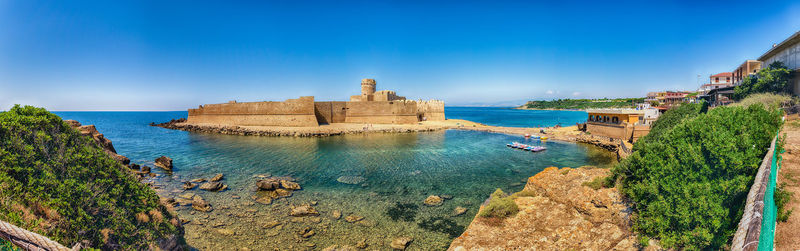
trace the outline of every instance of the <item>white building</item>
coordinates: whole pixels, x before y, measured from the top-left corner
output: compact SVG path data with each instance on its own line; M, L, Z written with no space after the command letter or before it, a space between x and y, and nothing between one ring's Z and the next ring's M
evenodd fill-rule
M761 67L765 68L775 61L781 61L788 68L796 72L800 72L800 31L798 31L780 43L775 45L760 57L757 59L763 63ZM800 78L795 73L795 77L791 80L794 92L795 95L800 95Z

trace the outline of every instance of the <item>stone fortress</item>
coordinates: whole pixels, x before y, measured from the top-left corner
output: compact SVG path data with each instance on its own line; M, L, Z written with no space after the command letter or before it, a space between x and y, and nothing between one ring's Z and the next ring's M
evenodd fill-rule
M376 92L376 83L374 79L362 79L361 84L361 94L352 96L349 101L315 101L313 96L305 96L280 102L275 101L253 102L241 102L231 101L227 103L202 105L195 109L189 109L187 122L194 124L209 124L247 126L271 126L308 127L336 123L389 124L412 124L424 121L445 121L444 108L444 102L439 100L421 101L408 100L392 91L384 90Z

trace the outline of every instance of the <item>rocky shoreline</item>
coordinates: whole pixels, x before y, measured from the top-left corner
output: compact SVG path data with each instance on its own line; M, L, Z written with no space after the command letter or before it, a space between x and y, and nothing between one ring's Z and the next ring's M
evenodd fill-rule
M531 249L554 250L628 250L641 248L637 242L636 235L630 231L630 219L631 211L616 188L601 188L596 190L584 184L608 175L609 170L590 167L572 168L564 168L550 167L530 178L524 188L514 200L520 211L514 216L503 219L475 217L464 233L453 241L449 250L527 250Z
M288 130L282 127L254 127L215 125L198 124L198 125L186 123L186 119L182 118L181 119L173 120L163 123L151 123L151 126L155 126L163 128L203 133L214 133L231 135L252 136L277 136L300 137L323 137L348 134L381 133L400 133L427 132L448 129L451 127L438 125L428 126L395 126L380 128L359 128L351 127L329 128L322 126L316 129L303 127L296 130Z

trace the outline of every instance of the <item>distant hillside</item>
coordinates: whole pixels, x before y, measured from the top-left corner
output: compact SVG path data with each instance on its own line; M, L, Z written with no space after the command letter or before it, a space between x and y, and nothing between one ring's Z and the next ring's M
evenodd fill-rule
M547 101L529 101L524 105L517 108L522 109L544 109L567 110L581 110L590 109L613 108L630 108L635 107L636 104L644 102L644 98L619 98L617 99L562 99Z
M142 250L157 247L178 248L174 245L182 243L183 230L178 221L159 200L158 194L141 182L122 164L108 155L92 138L82 135L58 117L44 109L18 105L6 112L0 112L0 219L25 229L39 233L67 246L80 242L86 246L108 250Z

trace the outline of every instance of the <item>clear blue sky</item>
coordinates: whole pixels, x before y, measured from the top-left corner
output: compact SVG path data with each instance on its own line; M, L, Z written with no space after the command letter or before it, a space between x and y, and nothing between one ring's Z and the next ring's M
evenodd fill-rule
M313 94L317 100L343 100L359 92L360 78L376 78L379 89L395 90L408 98L442 98L449 105L489 104L494 105L516 104L531 99L621 97L644 96L648 90L697 89L697 74L705 80L709 74L732 70L744 60L756 58L776 43L800 29L800 1L757 1L708 3L699 1L672 2L636 1L607 4L603 1L547 1L540 3L489 1L374 1L352 2L340 1L306 2L297 1L217 3L206 1L70 1L0 0L0 111L16 103L35 105L54 110L182 110L206 103L217 103L232 100L247 101L280 100Z

